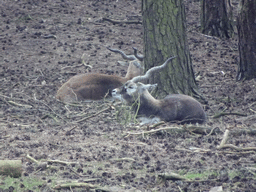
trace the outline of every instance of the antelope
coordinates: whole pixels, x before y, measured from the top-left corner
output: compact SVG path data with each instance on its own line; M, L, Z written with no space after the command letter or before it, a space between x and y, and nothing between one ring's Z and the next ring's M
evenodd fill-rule
M145 84L138 82L148 79L154 73L164 68L169 61L175 57L167 59L163 65L151 68L146 74L142 76L138 76L128 81L122 86L118 88L112 90L112 97L116 99L124 102L129 105L133 106L133 108L137 113L137 115L143 117L139 119L145 121L140 124L152 123L156 123L160 121L170 122L175 122L183 124L188 123L204 123L206 119L206 115L201 104L196 100L188 95L178 94L171 94L160 100L156 99L148 92L154 90L157 86L157 84Z
M107 95L111 95L112 89L119 87L132 78L142 74L143 68L140 63L141 57L137 55L136 47L134 50L134 55L127 55L120 50L108 48L110 51L121 54L123 58L130 61L128 69L125 77L121 77L116 75L109 75L96 73L84 74L76 75L72 77L65 83L61 86L57 92L56 98L61 101L66 103L70 103L78 101L85 101L98 100L102 99Z

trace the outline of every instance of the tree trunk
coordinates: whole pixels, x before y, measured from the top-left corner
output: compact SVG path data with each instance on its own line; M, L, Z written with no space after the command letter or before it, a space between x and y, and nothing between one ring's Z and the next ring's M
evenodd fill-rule
M232 37L233 33L232 9L230 2L230 0L201 0L201 30L203 34L224 38L228 38Z
M237 20L237 25L239 41L239 49L240 61L238 67L237 80L249 80L256 77L256 1L252 0L241 0L240 3L240 8Z
M163 64L166 59L172 56L178 56L170 62L165 70L153 76L149 83L158 83L156 95L166 95L172 93L180 93L195 96L197 88L195 81L187 40L186 31L186 25L185 12L183 0L142 0L143 21L144 33L144 53L145 57L144 61L146 70L154 66Z

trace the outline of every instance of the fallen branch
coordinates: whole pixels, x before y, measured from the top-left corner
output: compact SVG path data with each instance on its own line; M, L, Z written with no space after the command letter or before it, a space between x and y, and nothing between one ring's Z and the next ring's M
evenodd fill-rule
M75 162L69 162L58 160L47 160L47 162L53 163L57 163L65 165L75 165L79 163Z
M247 116L247 114L245 114L234 112L221 112L221 113L214 115L213 118L220 118L221 116L232 115L243 116Z
M142 21L130 21L124 20L120 21L122 20L117 20L106 18L102 18L103 21L107 21L112 23L115 24L142 24Z
M159 174L158 177L162 178L160 179L169 180L185 180L190 181L188 179L183 176L179 175L175 173L170 173L166 174Z
M232 144L226 144L224 145L220 148L218 149L225 148L231 148L238 151L248 151L253 150L251 151L256 151L256 147L249 147L241 148L243 147L238 147Z
M98 188L98 186L92 184L86 183L67 183L65 184L60 184L53 187L55 189L69 188L78 187L84 187L90 189L94 188Z
M35 163L36 163L36 164L38 168L38 170L43 170L49 168L57 168L54 166L49 165L44 161L45 162L38 161L32 157L28 154L27 154L26 158ZM58 163L60 164L69 166L70 165L79 164L75 162L69 162L57 160L46 160L47 162L54 163ZM82 177L83 176L85 175L81 175L76 172L70 167L71 170L76 174Z
M110 192L111 191L107 189L99 186L88 183L83 183L73 182L71 183L59 184L53 187L55 189L60 189L67 188L71 189L72 192L72 188L79 187L84 187L88 190L91 189L98 190L106 192ZM87 182L94 181L98 179L89 179L84 182Z
M176 129L181 130L184 128L174 127L163 127L165 128L161 128L153 130L140 132L135 133L129 132L128 131L128 135L124 137L127 137L131 135L139 135L143 134L141 135L147 134L154 133L164 130L169 130Z
M127 137L131 135L139 135L143 134L141 135L147 134L154 133L165 130L174 130L183 131L181 132L187 131L195 133L203 134L207 134L207 132L211 132L208 135L219 131L217 130L206 127L199 126L193 125L186 125L182 127L164 127L157 129L153 129L148 131L138 132L137 133L127 132L128 135L124 137Z
M158 177L164 180L174 180L174 181L178 180L182 180L186 182L202 182L209 181L208 177L207 179L200 180L194 179L191 180L186 178L186 177L179 175L175 173L168 173L166 174L159 174ZM218 179L211 179L211 181L215 181Z
M217 148L217 149L230 148L231 148L238 151L245 151L252 150L256 150L256 147L245 147L247 148L238 147L232 144L226 144L226 143L228 139L229 130L226 130L223 136L223 138L220 144Z
M22 168L22 164L21 160L0 160L0 175L8 176L16 178L21 177L23 169Z

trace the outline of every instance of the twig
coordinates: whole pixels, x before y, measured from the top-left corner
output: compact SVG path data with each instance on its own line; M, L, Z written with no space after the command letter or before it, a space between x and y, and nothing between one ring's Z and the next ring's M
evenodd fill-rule
M164 123L166 122L162 121L157 123L153 125L152 124L152 128L155 128L163 124L166 124Z
M25 100L24 99L16 98L15 98L3 95L0 94L0 97L2 97L10 99L19 100L17 101L29 102Z
M238 151L246 151L255 150L256 152L256 147L249 147L241 148L243 147L238 147L232 144L226 144L221 147L222 148L230 148L234 149Z
M40 162L35 159L28 154L27 154L26 158L39 165Z
M71 166L67 167L74 173L80 177L88 177L88 175L81 175L74 170ZM98 179L92 179L89 181L94 181ZM88 180L87 179L87 181L88 181Z
M211 135L214 131L214 129L211 129L207 127L205 127L194 125L186 125L182 127L164 127L157 129L153 129L149 131L137 132L138 133L127 132L128 135L124 136L127 137L131 135L138 135L142 134L142 135L146 134L153 133L164 130L170 130L174 129L182 131L187 131L193 134L194 133L203 134L207 134L207 130L209 133L209 130Z
M224 148L223 147L225 144L228 138L229 131L227 128L223 136L223 138L220 144L217 148L218 149Z
M245 151L252 150L256 150L256 147L245 147L247 148L238 147L232 144L226 144L228 138L229 130L226 130L223 136L223 138L220 144L217 148L217 149L230 148L234 149L238 151Z
M33 106L29 105L20 104L10 100L10 101L7 102L13 105L20 106L18 107L32 108L32 107Z
M182 128L176 127L166 127L157 129L154 130L146 131L135 133L128 132L128 135L124 137L127 137L131 135L138 135L142 134L142 135L146 134L155 133L159 131L166 130L177 129L182 130Z
M131 158L120 158L116 159L110 159L110 161L135 161L135 159Z
M217 153L233 154L240 155L241 153L241 155L245 154L256 153L255 151L240 151L236 152L228 151L221 151Z
M206 137L210 136L217 127L213 127L215 128L211 129L210 133L206 135Z
M70 165L79 164L76 162L69 162L58 160L47 160L47 162L53 163L57 163L65 165Z
M123 24L121 23L128 24L142 24L142 21L133 21L121 20L123 21L119 20L115 20L107 18L102 18L103 21L108 21L114 24Z
M51 34L43 36L42 35L43 38L48 39L50 38L57 39L57 37L55 35Z
M108 107L94 114L84 118L80 120L73 122L75 123L79 123L86 120L96 116L103 112L108 111L106 110L111 109L111 106L108 106Z
M75 122L76 123L78 123L89 119L98 115L103 112L108 110L112 108L111 104L110 106L100 111L99 112L87 117ZM66 135L70 135L71 131L72 131L76 128L78 127L76 126L75 126L69 130L64 134ZM85 124L82 124L83 127Z
M180 187L179 185L178 187L180 191L180 192L184 192L183 191Z

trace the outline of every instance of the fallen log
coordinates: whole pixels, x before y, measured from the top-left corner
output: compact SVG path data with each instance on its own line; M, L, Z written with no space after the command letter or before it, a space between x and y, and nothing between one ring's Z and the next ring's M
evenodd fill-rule
M22 164L21 160L0 160L0 175L8 176L16 178L21 177L23 169L22 168Z

